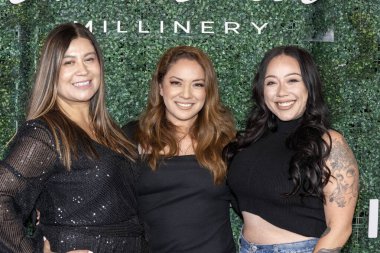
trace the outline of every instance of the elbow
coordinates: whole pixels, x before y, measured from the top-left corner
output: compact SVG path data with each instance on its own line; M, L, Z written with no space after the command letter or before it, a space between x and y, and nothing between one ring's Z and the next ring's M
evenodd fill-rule
M350 237L352 233L352 222L334 222L336 223L331 223L327 225L331 228L330 232L325 236L328 237L330 242L343 247Z
M347 242L350 237L352 233L352 224L348 224L336 229L334 234L337 236L337 241L342 247Z
M346 226L344 230L343 229L342 233L344 236L344 243L346 243L348 239L349 239L352 234L352 224L351 224L347 226Z

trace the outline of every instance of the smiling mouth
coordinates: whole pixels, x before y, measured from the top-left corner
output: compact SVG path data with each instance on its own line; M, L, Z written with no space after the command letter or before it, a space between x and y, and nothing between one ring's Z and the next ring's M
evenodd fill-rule
M295 102L294 99L293 101L279 102L277 102L277 105L280 107L288 107L292 106Z
M193 103L186 103L174 102L181 108L187 109L192 107Z
M76 87L82 87L89 86L90 85L90 81L83 81L81 82L77 82L72 84Z

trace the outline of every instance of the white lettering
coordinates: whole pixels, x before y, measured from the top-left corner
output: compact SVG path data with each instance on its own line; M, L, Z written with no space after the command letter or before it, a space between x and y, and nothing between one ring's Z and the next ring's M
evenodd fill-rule
M93 21L92 20L88 22L85 26L90 32L93 32Z
M318 0L302 0L300 1L304 4L311 4L317 1ZM9 1L13 4L19 4L25 1L26 0L11 0ZM190 1L191 0L176 0L177 3L182 3ZM281 2L284 0L274 0L274 2ZM259 2L262 0L251 0L254 2ZM55 0L58 1L60 0Z
M121 21L117 21L117 33L127 33L126 29L125 31L123 31L121 29Z
M267 23L266 23L260 27L258 26L253 22L250 23L257 29L259 35L260 33L261 35L262 29L263 29L269 24Z
M239 34L238 29L240 28L240 24L236 22L225 22L225 34L229 34L227 33L231 30L235 32L237 34ZM230 25L234 25L234 27L230 27Z
M138 32L141 33L146 33L144 34L151 33L149 31L145 31L143 30L143 26L142 21L138 21Z
M180 33L185 33L190 34L195 26L203 34L216 34L216 25L222 29L224 29L223 34L241 34L243 30L243 27L240 22L230 21L221 22L220 24L213 21L200 21L199 26L195 24L193 26L190 20L181 22L179 21L174 21L170 24L168 24L164 21L158 21L154 24L149 24L142 20L137 20L135 28L131 22L127 23L124 21L117 20L119 21L102 20L101 23L97 23L96 21L90 20L85 24L84 21L79 21L85 25L91 32L96 32L109 33L115 30L115 32L120 33L128 33L132 31L142 34L150 34L154 30L161 34L168 33L168 29L171 25L175 34ZM261 24L257 22L250 22L250 25L253 27L257 34L262 34L267 27L269 23ZM117 24L111 27L111 23L115 23Z
M164 31L164 21L160 21L160 33L163 33Z
M207 24L214 24L214 22L210 21L202 21L201 24L201 33L212 34L215 32L211 31L206 31L206 29L211 29L212 31L213 27L211 26L207 26Z
M107 27L108 29L107 22L105 19L103 22L103 32L106 33L107 33Z
M13 4L19 4L25 1L26 0L11 0L9 1Z
M177 21L175 21L174 24L174 32L177 33L178 33L178 28L182 28L180 29L182 30L186 33L190 33L190 21L187 21L186 24L186 28L183 26Z
M300 1L304 4L311 4L317 1L318 0L302 0Z

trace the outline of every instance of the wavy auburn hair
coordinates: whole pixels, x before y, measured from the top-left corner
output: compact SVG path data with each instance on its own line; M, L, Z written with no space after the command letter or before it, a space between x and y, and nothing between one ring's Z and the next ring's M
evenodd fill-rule
M150 167L154 170L157 168L159 160L164 157L170 157L178 155L179 151L178 135L172 134L177 132L176 126L167 120L165 113L166 109L162 96L160 94L160 85L169 69L180 59L186 59L196 61L203 69L205 73L205 84L206 96L205 103L190 131L189 135L196 144L195 151L196 158L201 165L212 172L215 184L222 182L225 178L227 166L222 157L222 151L225 145L227 145L235 135L235 127L233 118L229 111L221 104L218 89L216 74L212 63L206 54L197 48L189 46L180 46L168 49L159 60L152 78L147 108L140 118L139 123L139 128L137 132L137 138L140 145L144 151L143 156L149 163ZM163 155L162 151L167 147L169 151Z
M78 146L84 149L85 153L91 157L96 158L97 154L92 146L91 138L75 123L66 115L62 111L57 103L57 89L60 70L65 53L70 45L71 41L78 38L83 38L89 40L92 44L95 50L100 66L100 86L97 92L90 100L90 116L97 140L104 145L116 152L127 157L132 160L137 156L133 144L127 140L122 131L113 121L106 110L105 101L104 66L101 50L95 38L89 30L81 24L77 23L66 23L58 26L51 31L45 41L41 54L34 85L33 84L27 115L27 120L40 118L44 120L51 130L55 139L56 147L64 165L69 171L73 154L76 158L78 154Z
M227 146L224 151L224 155L228 160L232 160L237 153L261 138L266 131L275 131L277 127L277 120L275 116L266 105L264 99L264 81L268 66L272 59L281 55L289 56L295 59L298 63L300 67L302 78L308 92L308 98L305 111L301 118L301 122L299 126L292 135L287 138L287 146L295 152L289 164L289 175L294 184L294 188L290 193L286 193L285 196L292 196L299 192L301 196L308 195L315 196L324 200L323 188L329 181L331 173L325 162L331 150L331 137L328 131L330 124L328 118L328 108L324 101L322 93L322 83L317 68L312 57L307 51L296 46L280 46L269 50L265 55L260 64L256 75L253 81L253 100L256 104L249 116L247 121L245 130L239 133L236 139ZM330 139L330 143L325 142L323 138L324 134Z

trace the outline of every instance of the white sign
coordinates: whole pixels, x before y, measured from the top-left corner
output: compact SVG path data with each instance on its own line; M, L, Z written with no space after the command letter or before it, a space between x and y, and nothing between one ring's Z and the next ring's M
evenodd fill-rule
M379 199L370 199L369 208L368 227L368 238L376 238L378 237L379 221L378 217L379 213Z

